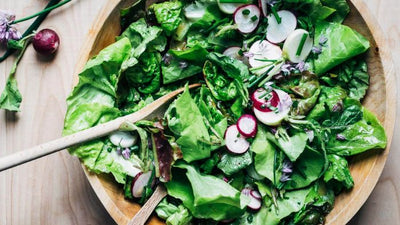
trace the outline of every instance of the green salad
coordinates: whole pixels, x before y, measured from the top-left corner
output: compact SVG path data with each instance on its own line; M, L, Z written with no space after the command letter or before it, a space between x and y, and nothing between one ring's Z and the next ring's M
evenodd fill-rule
M68 135L137 111L169 92L186 86L185 91L170 103L163 117L133 123L125 122L119 131L102 138L71 148L70 153L78 157L88 169L96 173L111 173L127 199L143 204L152 194L155 186L161 183L166 187L168 195L157 207L156 214L170 225L199 224L244 224L248 225L299 224L323 224L326 216L334 206L335 195L352 188L354 184L349 168L348 157L373 149L384 149L386 145L385 131L376 116L361 104L370 84L365 57L370 46L368 39L342 23L351 9L345 0L171 0L148 5L142 0L121 11L122 32L113 43L89 60L79 76L79 82L67 100L68 108L65 119L64 135ZM188 84L200 83L199 87L189 89Z

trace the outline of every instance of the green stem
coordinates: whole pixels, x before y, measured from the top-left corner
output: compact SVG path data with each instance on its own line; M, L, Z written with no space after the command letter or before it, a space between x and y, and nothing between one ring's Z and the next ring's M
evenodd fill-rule
M296 52L296 56L300 56L302 52L306 39L307 41L308 34L306 33L304 33L301 40L297 50Z
M26 50L28 45L29 45L30 41L28 40L27 39L32 36L27 36L25 40L25 44L24 42L23 47L17 57L11 69L9 76L12 77L10 76L15 76L17 68L17 67L19 63L22 58L23 55Z
M272 12L278 24L281 24L282 20L281 22L281 18L277 12L276 8L275 7L274 5L273 7L271 7Z
M10 24L16 24L24 21L29 20L33 18L49 12L71 1L72 0L66 0L50 7L47 7L43 10L30 16L20 19L14 21Z
M27 30L23 33L22 38L29 35L40 26L40 25L46 17L47 16L49 12L46 12L36 18L36 20L29 26ZM8 56L9 56L15 52L15 49L7 49L3 56L0 57L0 62L1 62L8 58ZM52 0L47 4L46 8L48 8L52 6L57 4L60 0Z

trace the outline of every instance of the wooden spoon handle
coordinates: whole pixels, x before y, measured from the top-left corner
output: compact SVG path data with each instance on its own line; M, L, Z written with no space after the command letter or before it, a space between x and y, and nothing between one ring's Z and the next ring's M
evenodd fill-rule
M162 184L159 184L152 195L148 200L142 207L135 215L128 224L129 225L144 225L158 204L167 194L166 190Z
M184 88L180 88L162 97L151 103L142 109L136 112L93 127L40 145L26 150L20 151L4 157L0 159L0 172L4 170L33 160L78 144L82 143L101 137L105 136L113 132L118 130L123 123L128 121L132 123L139 121L158 111L163 110L162 106L178 94L184 91ZM197 87L201 84L189 85L189 88Z

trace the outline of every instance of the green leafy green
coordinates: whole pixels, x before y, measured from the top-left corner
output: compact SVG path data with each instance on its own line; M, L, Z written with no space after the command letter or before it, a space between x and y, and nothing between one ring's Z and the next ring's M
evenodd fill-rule
M315 32L314 45L319 45L319 41L321 37L326 37L327 41L324 45L322 49L322 53L317 56L313 63L314 65L314 72L319 75L321 75L338 65L353 57L358 55L368 50L370 46L369 41L364 37L360 34L351 28L347 26L337 23L319 22L315 28Z
M7 80L5 88L2 93L0 97L0 108L5 109L11 111L20 111L20 106L22 99L22 97L17 86L17 82L14 76L9 76Z
M170 36L178 27L182 20L181 15L182 8L183 6L182 2L175 0L177 1L168 1L151 5L149 9L153 11L157 20L161 27L168 36Z
M335 193L339 193L342 189L343 187L347 189L349 189L353 187L354 183L353 179L351 175L348 167L348 163L346 159L342 157L335 155L328 155L329 165L328 169L327 170L324 175L324 180L334 191L335 189Z
M189 224L192 219L192 217L187 208L186 208L182 205L177 206L173 204L168 202L166 198L164 200L160 202L155 210L158 216L163 219L166 220L166 224L169 225L185 225Z
M368 110L363 107L362 112L363 115L362 120L350 125L344 130L339 134L342 135L342 140L339 140L335 137L331 137L328 142L326 147L329 153L336 154L342 156L348 156L358 154L363 152L367 150L376 148L381 149L385 148L387 143L386 136L384 129L375 115Z
M221 160L218 165L218 168L222 170L226 175L230 176L236 173L250 165L253 161L250 153L246 151L246 153L240 155L224 154L221 158Z
M325 158L323 154L315 150L310 148L306 148L306 149L300 156L294 164L294 170L290 177L291 179L285 183L285 189L289 190L303 188L308 186L320 177L325 165Z
M321 0L321 3L326 6L331 8L335 9L335 12L331 15L330 15L328 19L331 21L335 22L342 23L350 11L350 8L346 0Z
M357 100L361 100L365 95L369 86L369 77L367 65L365 59L361 58L352 59L342 64L335 68L331 71L325 76L320 78L325 81L329 86L333 86L338 85L347 90L348 95L349 97Z
M215 220L229 219L239 217L244 212L244 208L248 200L247 198L241 198L240 192L221 179L213 176L200 174L193 166L181 163L174 165L178 168L173 169L173 178L170 182L166 183L168 194L183 201L183 205L189 209L192 215L198 218L209 218Z
M185 64L186 62L173 59L167 66L167 64L163 62L161 66L162 73L163 77L163 84L168 84L188 78L200 73L201 73L202 69L202 67L190 64L186 64L188 65L184 67L186 68L182 68L182 63Z
M197 44L190 48L188 48L184 50L175 50L173 49L169 50L169 53L180 60L183 60L196 63L198 65L203 65L206 59L207 54L208 56L208 51L201 46Z
M334 107L339 107L343 104L343 100L347 97L346 91L342 88L339 86L330 87L322 86L318 101L314 108L313 108L307 116L307 119L321 120L319 119L324 118L333 110Z

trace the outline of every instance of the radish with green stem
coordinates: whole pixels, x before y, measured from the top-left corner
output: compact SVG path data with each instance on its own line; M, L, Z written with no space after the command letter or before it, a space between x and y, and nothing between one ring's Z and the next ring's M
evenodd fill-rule
M297 20L295 15L291 12L287 10L283 10L276 12L276 14L272 13L266 18L268 19L267 34L266 36L267 40L273 43L280 43L284 41L289 35L291 33L296 29L297 24ZM278 21L277 16L279 16L279 20L281 21Z
M257 27L259 23L261 13L259 8L255 5L249 4L251 5L244 5L238 8L237 9L234 13L234 20L237 25L240 32L245 34L253 32Z
M313 45L313 41L309 34L306 30L302 29L297 29L290 34L286 40L283 46L283 54L285 58L294 63L299 63L306 60L312 49Z
M60 44L60 41L59 37L55 31L50 29L43 29L36 33L32 39L32 44L34 48L39 54L46 55L50 55L56 52Z

